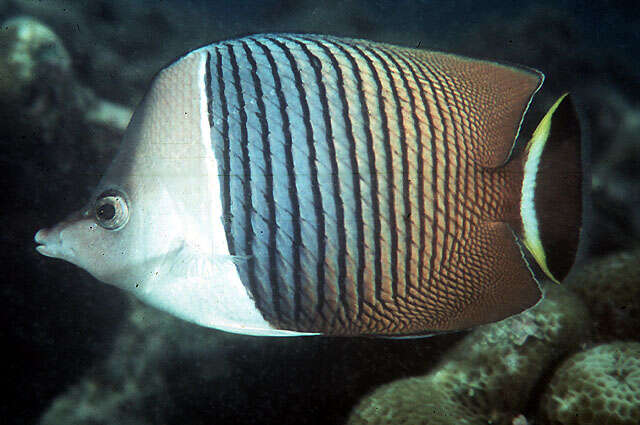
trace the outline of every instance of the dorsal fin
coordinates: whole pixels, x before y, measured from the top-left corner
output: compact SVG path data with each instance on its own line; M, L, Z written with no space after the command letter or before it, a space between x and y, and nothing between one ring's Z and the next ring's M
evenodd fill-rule
M533 69L505 65L489 61L473 59L446 53L383 45L387 49L405 57L412 58L422 65L434 86L441 86L457 101L457 107L461 109L460 114L451 118L455 120L465 121L471 133L469 140L465 140L474 161L483 167L494 168L502 165L508 161L520 129L525 114L534 95L543 84L544 76L541 72Z

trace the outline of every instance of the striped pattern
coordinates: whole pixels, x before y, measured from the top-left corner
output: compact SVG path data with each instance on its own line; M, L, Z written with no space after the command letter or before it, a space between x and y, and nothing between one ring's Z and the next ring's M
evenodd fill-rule
M541 82L540 74L453 56L360 41L308 35L261 35L215 44L195 52L206 56L205 83L213 150L218 161L224 227L229 248L241 278L266 320L279 329L336 334L407 334L456 328L489 319L487 300L496 294L483 288L496 281L495 264L485 258L501 233L482 224L505 219L518 204L522 170L511 167L491 168L506 162L528 103Z

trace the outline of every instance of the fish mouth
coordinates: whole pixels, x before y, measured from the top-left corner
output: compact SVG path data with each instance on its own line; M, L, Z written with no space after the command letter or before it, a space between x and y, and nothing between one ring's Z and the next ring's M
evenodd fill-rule
M36 249L37 252L45 256L55 258L61 258L60 254L61 248L61 243L60 239L59 234L51 234L55 233L48 229L40 229L35 235L34 239L37 244Z

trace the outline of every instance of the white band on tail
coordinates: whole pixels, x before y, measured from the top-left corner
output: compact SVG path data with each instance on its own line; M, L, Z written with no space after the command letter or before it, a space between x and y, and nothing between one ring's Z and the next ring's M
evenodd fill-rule
M539 168L540 160L551 129L551 120L555 111L567 94L563 94L554 104L545 115L538 125L533 135L526 148L526 159L524 169L521 203L520 210L522 219L524 234L524 244L534 257L537 263L548 277L555 282L559 283L549 270L546 261L546 256L539 232L539 225L536 212L535 203L535 199L536 179Z

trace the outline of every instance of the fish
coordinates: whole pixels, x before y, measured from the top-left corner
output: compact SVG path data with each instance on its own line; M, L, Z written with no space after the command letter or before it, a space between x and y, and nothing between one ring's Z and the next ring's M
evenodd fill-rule
M562 281L576 261L582 226L582 162L580 124L571 96L565 93L550 107L526 142L519 141L525 115L546 77L535 69L444 53L322 34L257 34L214 43L189 52L157 73L122 137L121 147L85 207L51 228L39 230L35 236L38 253L75 264L100 281L122 288L150 305L198 325L235 333L260 336L313 335L411 337L466 329L504 319L536 305L542 299L541 280Z

